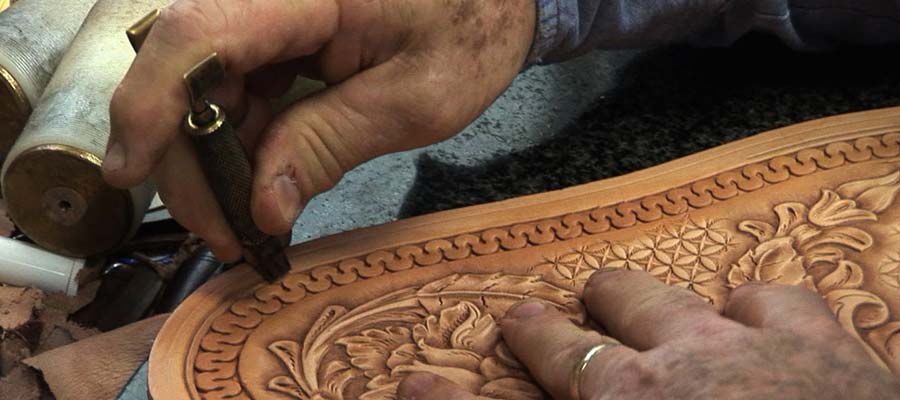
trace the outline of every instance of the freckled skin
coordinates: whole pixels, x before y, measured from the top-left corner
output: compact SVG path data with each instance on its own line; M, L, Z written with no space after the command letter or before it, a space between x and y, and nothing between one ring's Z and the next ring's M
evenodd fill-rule
M110 105L111 137L108 151L125 153L123 165L105 164L104 177L117 187L130 187L152 176L172 215L185 227L207 240L218 257L230 261L240 257L240 246L217 208L188 142L179 133L187 102L180 76L211 51L218 51L226 67L228 79L209 96L231 115L244 117L238 132L255 165L252 216L261 230L274 236L288 232L305 204L317 194L334 186L348 170L374 157L439 142L459 132L489 106L523 68L535 32L536 8L534 0L295 0L291 1L247 0L241 1L179 0L163 11ZM274 116L264 97L284 92L297 74L329 82L330 88Z
M578 362L591 347L616 339L623 345L604 349L586 366L579 390L582 399L603 400L711 399L742 400L784 399L803 400L883 400L900 398L900 381L873 361L858 342L843 330L820 296L803 288L771 285L749 285L734 290L722 316L697 296L683 289L666 286L643 271L613 271L596 273L586 285L582 299L590 315L611 337L577 327L554 308L530 301L514 306L500 322L504 340L513 354L525 365L537 382L556 399L568 399L570 375ZM481 399L444 379L429 375L417 374L406 378L399 387L399 399L436 400L464 400Z

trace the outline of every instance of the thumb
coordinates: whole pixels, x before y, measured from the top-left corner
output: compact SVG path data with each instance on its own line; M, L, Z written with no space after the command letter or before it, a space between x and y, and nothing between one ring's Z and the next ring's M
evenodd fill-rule
M478 110L462 111L455 107L453 112L441 111L450 96L452 73L445 69L428 71L429 67L421 65L413 71L405 69L404 64L390 61L359 73L344 82L297 103L275 118L263 133L257 148L252 208L254 221L262 231L274 235L288 232L305 205L315 195L333 187L347 171L368 160L384 154L420 147L451 136L473 119ZM420 73L428 74L427 84L422 84Z

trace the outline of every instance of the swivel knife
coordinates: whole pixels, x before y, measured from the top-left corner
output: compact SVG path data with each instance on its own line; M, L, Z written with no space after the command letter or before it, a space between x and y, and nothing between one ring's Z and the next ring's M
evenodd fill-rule
M212 190L227 220L243 246L245 259L262 277L271 282L290 271L290 264L284 252L284 244L280 238L267 235L259 230L253 221L250 207L253 175L250 161L232 125L221 107L208 101L206 93L225 79L225 71L217 53L212 53L183 75L183 79L190 97L190 109L185 118L182 130L191 137L202 168ZM155 10L139 21L127 31L128 38L137 53L161 11Z

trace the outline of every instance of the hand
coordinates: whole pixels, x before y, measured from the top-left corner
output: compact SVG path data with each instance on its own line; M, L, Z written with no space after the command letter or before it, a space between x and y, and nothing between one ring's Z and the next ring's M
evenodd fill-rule
M288 233L303 207L312 197L336 184L345 172L376 156L435 143L459 132L495 100L522 68L534 36L536 7L533 0L295 0L255 0L247 1L181 0L164 10L113 98L111 106L111 135L103 168L106 181L118 187L136 186L151 175L172 215L188 229L206 239L218 257L228 262L240 257L240 247L217 206L187 138L179 131L189 104L181 76L214 50L219 53L227 71L227 81L209 98L224 107L232 121L244 121L236 128L247 151L253 159L255 172L251 213L260 230L273 235ZM279 115L273 115L265 98L284 94L298 74L325 81L334 86L294 105Z
M683 289L666 286L644 272L610 270L594 274L586 286L583 299L592 318L624 345L605 348L593 358L584 371L579 388L582 399L834 399L894 399L900 397L900 382L887 371L873 363L860 344L842 329L820 296L804 288L755 284L739 287L732 294L722 316L697 296ZM561 314L536 302L527 302L511 309L501 323L503 337L510 348L542 387L556 399L569 399L569 379L580 359L595 345L615 341L597 332L582 330ZM415 374L406 378L399 387L400 399L433 400L478 398L442 378L426 374Z

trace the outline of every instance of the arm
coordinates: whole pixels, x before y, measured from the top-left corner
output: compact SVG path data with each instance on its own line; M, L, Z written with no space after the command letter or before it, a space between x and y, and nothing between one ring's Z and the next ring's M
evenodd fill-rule
M811 0L798 1L776 0L538 0L538 27L530 59L534 62L549 62L563 60L596 48L633 48L687 41L702 45L728 45L751 31L760 31L774 34L791 47L808 50L825 49L843 44L857 44L870 45L897 42L900 37L900 2L893 0Z

